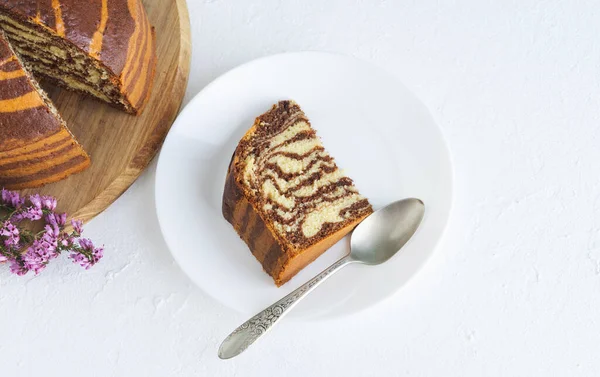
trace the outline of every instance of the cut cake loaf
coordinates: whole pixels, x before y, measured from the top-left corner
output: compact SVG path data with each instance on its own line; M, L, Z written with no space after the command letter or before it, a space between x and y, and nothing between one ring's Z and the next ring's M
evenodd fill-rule
M0 188L16 189L39 186L60 180L83 170L89 166L90 158L69 132L54 106L27 71L0 31Z
M16 50L35 73L63 87L93 96L133 114L139 114L149 98L154 77L156 61L154 31L148 20L141 0L0 0L0 27L6 34Z

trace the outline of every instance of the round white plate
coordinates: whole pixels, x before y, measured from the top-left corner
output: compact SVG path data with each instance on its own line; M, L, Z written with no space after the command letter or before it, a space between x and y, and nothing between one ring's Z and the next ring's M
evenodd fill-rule
M175 259L190 278L205 292L226 306L248 315L254 314L308 280L349 250L348 236L337 244L281 288L277 288L221 213L221 201L227 168L236 145L256 117L281 99L294 99L304 110L327 149L376 209L398 199L413 197L421 198L426 206L426 216L418 232L399 254L384 265L373 267L351 265L338 273L301 303L291 315L304 318L329 317L352 313L371 306L390 296L414 275L431 255L445 228L452 202L452 171L448 151L441 133L424 105L391 75L365 62L347 56L325 53L304 52L282 54L259 59L235 68L214 81L195 97L182 112L172 128L161 151L156 178L156 203L159 222L166 241Z

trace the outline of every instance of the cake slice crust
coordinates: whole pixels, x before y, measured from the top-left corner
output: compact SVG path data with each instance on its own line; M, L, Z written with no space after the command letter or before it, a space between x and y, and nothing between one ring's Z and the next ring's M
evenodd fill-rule
M307 118L298 105L292 101L281 101L269 111L257 118L254 124L241 140L233 156L228 172L223 199L223 215L231 224L278 286L283 284L349 232L373 210L367 199L361 196L351 180L340 171L332 158L326 151Z

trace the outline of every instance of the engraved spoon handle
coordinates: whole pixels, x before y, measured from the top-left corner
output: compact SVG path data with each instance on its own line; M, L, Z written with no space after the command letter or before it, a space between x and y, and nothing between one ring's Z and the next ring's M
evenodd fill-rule
M318 275L309 281L264 310L257 314L233 331L222 343L219 349L219 357L222 359L228 359L237 356L252 344L285 316L296 304L330 276L346 265L353 262L349 255L337 261Z

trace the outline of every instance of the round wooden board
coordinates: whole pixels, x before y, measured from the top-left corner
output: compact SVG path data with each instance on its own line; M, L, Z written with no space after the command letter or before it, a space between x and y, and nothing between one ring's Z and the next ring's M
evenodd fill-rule
M155 80L150 101L141 115L137 117L127 114L99 101L68 91L42 84L58 108L69 128L92 158L92 165L85 171L59 182L36 189L22 190L26 194L37 192L57 197L60 211L68 213L71 217L88 221L103 211L121 195L139 176L159 150L179 110L186 90L190 64L190 28L186 0L143 0L150 22L155 28L156 34L157 62Z

